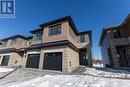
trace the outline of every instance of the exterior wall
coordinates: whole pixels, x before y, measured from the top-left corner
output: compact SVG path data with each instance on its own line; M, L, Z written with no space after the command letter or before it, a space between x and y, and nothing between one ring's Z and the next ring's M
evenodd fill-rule
M27 42L31 43L29 44L32 45L38 44L42 43L42 40L31 40Z
M79 67L79 53L70 48L67 48L67 52L68 56L67 54L68 62L69 65L68 66L68 71L71 72L77 68Z
M23 39L18 37L17 40L17 44L15 45L11 45L12 39L7 40L7 44L4 48L1 44L0 49L12 48L16 48L17 49L26 47L27 41L28 40Z
M105 66L107 65L105 64L110 65L109 58L107 50L110 46L110 42L109 35L105 37L103 41L103 43L101 47L102 58L103 60L103 65Z
M80 42L80 35L76 35L69 24L68 25L69 29L68 27L69 31L68 29L68 40L78 48L79 48L79 49L84 47L90 43L89 36L88 34L84 34L85 36L85 42L83 43Z
M8 53L0 54L1 57L0 62L0 66L2 62L2 60L4 55L10 55L9 61L8 64L9 68L11 66L17 66L21 65L22 61L22 56L21 56L18 54L14 52L10 52L12 53ZM14 62L18 61L17 62L17 63Z
M17 44L16 45L10 45L9 48L17 48L15 49L25 48L27 43L27 41L21 38L17 38ZM10 44L11 44L11 40L12 41L11 39Z
M79 53L72 49L68 47L50 47L46 48L40 50L42 51L38 50L28 51L26 55L25 53L22 63L22 66L25 68L27 60L27 54L31 54L40 53L40 54L39 69L43 70L44 56L45 53L58 52L62 52L62 72L71 72L78 67L79 67Z
M68 33L67 37L68 35L68 40L73 44L76 46L77 46L77 36L76 35L69 24L68 25L68 30L67 35Z
M79 35L77 36L78 40L77 46L78 48L82 48L89 44L90 44L90 42L89 35L87 34L85 34L85 42L84 43L80 42L80 36Z
M21 64L23 68L26 68L27 58L28 58L28 54L36 54L40 53L41 54L41 50L37 49L33 50L30 50L26 52L24 52L23 61L22 59L22 64ZM42 55L40 55L40 56L41 56ZM40 63L39 62L39 64L40 64Z
M67 40L67 28L68 30L67 26L68 22L66 21L62 22L57 24L61 24L61 34L49 36L48 32L49 34L49 26L45 27L44 26L43 37L42 43L55 42L56 41ZM51 24L50 26L52 26ZM55 23L55 25L56 25L56 24Z
M122 37L125 38L130 36L130 22L129 22L123 26L120 27L120 32Z

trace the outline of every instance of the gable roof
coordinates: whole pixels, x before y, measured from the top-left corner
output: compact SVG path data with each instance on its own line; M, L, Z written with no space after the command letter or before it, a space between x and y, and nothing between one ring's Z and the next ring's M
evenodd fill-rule
M115 29L114 28L122 26L128 22L129 19L130 21L130 12L128 15L122 23L117 25L109 26L103 28L102 32L99 43L99 46L101 46L102 42L107 31L111 29Z
M21 35L14 35L9 37L8 37L0 40L0 41L4 41L10 39L19 37L27 40L27 38L25 36Z
M70 25L72 28L72 30L76 33L74 34L78 34L78 31L71 17L69 16L65 16L67 17L60 18L49 22L45 23L39 25L41 28L33 30L30 32L33 33L39 31L41 31L43 27L51 25L57 23L64 21L68 21Z

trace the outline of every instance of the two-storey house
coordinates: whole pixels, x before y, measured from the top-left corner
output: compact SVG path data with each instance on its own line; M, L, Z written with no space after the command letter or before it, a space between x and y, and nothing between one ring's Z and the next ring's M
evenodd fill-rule
M126 19L119 25L114 26L110 27L108 27L104 28L101 36L99 46L100 44L102 55L104 66L113 67L117 68L120 67L129 67L130 65L130 15L128 15Z
M11 66L17 66L21 64L22 62L22 60L24 53L18 50L18 49L25 48L28 40L27 38L21 35L15 35L7 38L5 38L0 41L1 45L0 43L0 62L2 66L8 66L6 65Z
M39 29L36 29L31 31L32 35L31 37L27 37L27 40L26 47L21 48L16 51L23 53L22 59L22 63L19 65L21 65L26 68L34 68L50 70L56 70L66 72L70 72L74 70L80 66L80 65L91 66L92 66L92 35L91 31L79 32L77 30L75 26L73 21L70 16L66 16L68 17L65 17L52 21L42 24L41 24Z

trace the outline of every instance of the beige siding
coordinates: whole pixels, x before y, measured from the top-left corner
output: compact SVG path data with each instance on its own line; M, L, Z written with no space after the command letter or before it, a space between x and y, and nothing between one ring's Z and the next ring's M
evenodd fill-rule
M2 45L0 49L11 48L17 48L15 49L25 48L26 46L27 40L23 39L18 37L17 40L17 44L15 45L11 45L12 39L7 40L7 44L6 47L2 47Z
M69 64L69 68L68 68L70 72L72 71L78 67L79 67L79 53L74 50L70 48L67 48L67 53L68 55L67 56Z
M83 43L80 42L80 35L77 36L78 41L76 42L78 42L77 45L78 48L82 48L89 44L90 44L89 34L85 34L85 42Z
M56 41L67 40L67 22L66 21L64 22L63 22L57 24L61 24L61 29L62 27L61 32L61 34L49 36L48 34L49 30L49 26L45 27L43 33L43 43L52 42ZM51 24L51 26L52 26L52 25Z
M28 56L28 54L35 54L40 53L41 56L41 51L37 49L34 50L32 50L25 52L23 58L22 63L22 67L24 67L25 69L26 65ZM39 64L40 64L40 63L39 62Z
M8 66L17 66L21 65L22 61L22 56L21 56L18 54L14 52L9 53L1 54L0 55L1 57L0 62L0 66L4 55L10 55L9 62L8 61ZM17 64L16 62L17 60Z
M30 45L35 45L35 44L39 44L42 43L42 40L31 40L31 41L29 41L31 44ZM29 45L28 45L29 46Z
M67 26L69 26L68 31L69 31L68 34L68 40L73 44L76 46L77 44L77 37L73 30L72 29L70 25Z

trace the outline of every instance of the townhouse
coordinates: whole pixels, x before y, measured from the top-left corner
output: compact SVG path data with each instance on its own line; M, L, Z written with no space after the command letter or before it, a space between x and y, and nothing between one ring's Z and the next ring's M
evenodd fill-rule
M69 16L68 16L55 20L39 25L41 27L38 29L36 29L29 32L33 35L29 37L25 37L21 35L17 35L6 38L1 40L0 43L0 64L6 66L16 66L20 65L25 68L35 68L43 70L56 70L64 72L71 72L77 68L81 65L90 66L92 66L92 32L90 31L78 32L71 17Z
M109 27L107 27L103 29L99 44L99 45L101 48L102 55L103 61L104 66L109 67L121 68L122 67L129 67L130 65L130 13L126 18L121 24Z

